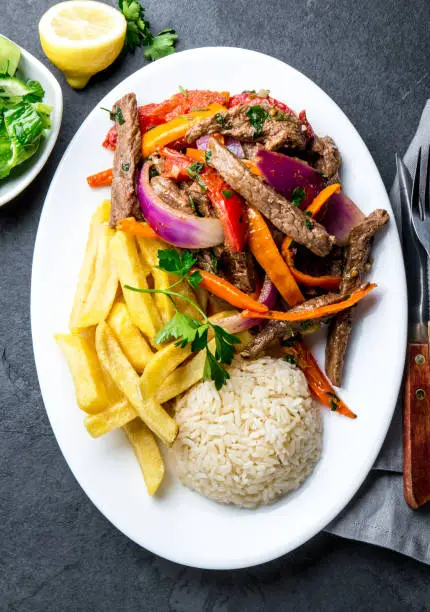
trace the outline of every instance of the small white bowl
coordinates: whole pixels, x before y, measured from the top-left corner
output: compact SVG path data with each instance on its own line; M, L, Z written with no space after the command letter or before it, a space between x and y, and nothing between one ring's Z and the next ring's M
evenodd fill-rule
M19 65L19 70L25 78L39 81L45 91L45 96L43 102L52 106L51 119L52 128L46 131L45 136L36 154L14 169L9 177L0 180L0 206L4 205L22 192L37 176L45 164L56 142L61 124L63 108L63 98L61 88L57 80L41 62L20 46L21 52L21 59Z

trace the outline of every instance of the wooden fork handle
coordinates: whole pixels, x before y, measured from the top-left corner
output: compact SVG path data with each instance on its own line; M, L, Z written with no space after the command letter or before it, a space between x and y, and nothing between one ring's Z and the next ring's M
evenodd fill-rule
M416 509L430 499L430 368L428 343L409 343L407 353L406 368L405 391L403 411L403 454L404 476L404 496L407 503L412 509Z

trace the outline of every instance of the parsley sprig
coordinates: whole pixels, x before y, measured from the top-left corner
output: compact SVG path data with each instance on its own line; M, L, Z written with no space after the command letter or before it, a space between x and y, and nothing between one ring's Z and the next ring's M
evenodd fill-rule
M246 115L254 129L254 133L253 136L256 137L260 136L262 133L263 127L266 120L269 116L268 112L260 105L253 105L248 108Z
M143 293L161 293L170 297L175 308L175 316L156 334L155 343L160 344L172 338L176 340L175 345L183 348L190 344L192 351L206 350L206 356L203 374L203 380L213 380L218 391L230 377L223 364L230 365L236 352L235 345L240 342L239 338L217 325L211 322L204 312L195 301L180 293L172 290L185 280L192 288L198 287L202 280L201 272L191 269L197 261L191 251L184 250L181 255L174 249L158 250L159 269L166 271L179 277L177 281L165 289L140 289L125 284L125 289ZM177 308L174 298L185 300L193 306L201 316L202 320L197 319L181 312ZM208 346L210 330L215 338L215 353L211 352Z
M137 0L118 0L118 5L127 22L126 38L125 45L127 50L132 51L138 47L144 47L144 54L147 59L155 60L175 52L174 46L178 36L174 30L169 28L163 30L154 36L151 30L149 21L145 19L145 10Z

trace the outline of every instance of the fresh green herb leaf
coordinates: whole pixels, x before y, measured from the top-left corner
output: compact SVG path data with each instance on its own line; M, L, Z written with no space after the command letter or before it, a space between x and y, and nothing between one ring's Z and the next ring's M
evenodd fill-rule
M110 117L112 121L117 121L119 125L123 125L125 122L121 108L117 105L115 105L112 110L110 114Z
M301 187L296 187L293 191L291 201L294 206L299 207L300 207L306 196L306 194L305 190Z
M338 407L338 406L335 400L331 399L330 402L330 408L332 411L336 411Z
M222 387L230 377L227 371L219 364L214 356L207 347L206 349L206 358L204 366L203 375L203 380L213 380L217 390L220 390Z
M174 46L178 36L174 29L165 29L152 38L152 41L147 46L144 52L145 57L153 61L174 53L175 51Z
M284 360L288 363L292 365L297 365L297 363L296 359L293 355L287 354L286 356L285 354Z
M181 94L182 93L186 99L187 97L188 99L188 93L186 89L184 89L180 84L178 88Z
M214 117L216 121L221 127L225 125L226 119L221 113L217 113Z
M209 164L212 156L212 152L208 150L206 150L205 153L205 160L206 164Z
M305 216L312 217L312 212L310 211L304 211Z
M130 163L124 163L121 165L121 169L125 172L129 172L128 171L130 168Z
M208 343L208 338L209 324L201 324L197 330L196 334L191 347L192 351L197 351L202 350L206 348Z
M200 272L196 270L197 271L192 272L187 278L187 280L191 287L194 288L198 287L202 280L202 276Z
M192 343L196 336L197 330L201 325L200 321L178 311L177 311L173 317L156 335L154 341L156 344L160 344L172 338L177 340L176 346L185 347L188 343Z
M241 343L238 337L228 332L224 329L216 324L212 326L214 332L216 344L216 351L215 355L216 359L222 362L222 363L231 364L235 353L234 343L235 344Z
M308 218L305 219L305 224L308 229L313 229L314 225L312 221Z
M310 320L306 321L302 321L300 324L300 328L303 330L309 329L313 325L312 321L308 321Z
M222 194L223 194L225 198L230 199L232 197L233 193L231 190L222 190Z
M246 113L246 115L254 128L254 137L257 137L261 135L265 121L269 116L268 112L260 105L254 105L250 106Z
M158 258L159 262L158 266L161 270L175 274L179 276L186 276L196 262L196 259L191 251L185 250L180 254L174 249L160 249L158 252Z
M193 197L189 194L188 197L189 202L194 214L199 217L200 217L204 216L200 213L200 211Z
M118 5L126 20L127 24L125 47L128 51L133 51L138 47L145 47L144 54L147 59L155 60L174 52L174 44L178 37L175 31L169 28L161 31L155 36L152 34L149 21L145 20L145 13L144 9L137 0L119 0Z

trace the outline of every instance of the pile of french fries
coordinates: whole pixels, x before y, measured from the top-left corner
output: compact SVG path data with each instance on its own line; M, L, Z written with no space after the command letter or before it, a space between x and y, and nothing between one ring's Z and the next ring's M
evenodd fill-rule
M205 356L204 350L193 355L189 346L182 348L174 344L154 345L155 334L175 315L174 306L167 296L160 294L143 294L124 289L125 285L141 288L166 288L178 278L158 268L158 250L167 247L162 241L151 238L138 238L109 227L110 201L104 201L92 216L84 258L69 322L70 334L56 334L55 339L66 357L74 383L78 405L87 415L83 421L89 434L95 438L119 428L124 430L139 462L149 495L153 495L162 483L165 469L159 446L159 440L170 447L178 434L178 425L163 405L188 389L202 379ZM208 296L203 290L194 290L184 281L175 290L199 303L200 307L205 310ZM186 300L177 300L177 308L198 319L197 311ZM239 335L243 347L250 340L249 334L245 332ZM228 313L220 313L214 318L221 318ZM214 351L212 339L208 347Z

